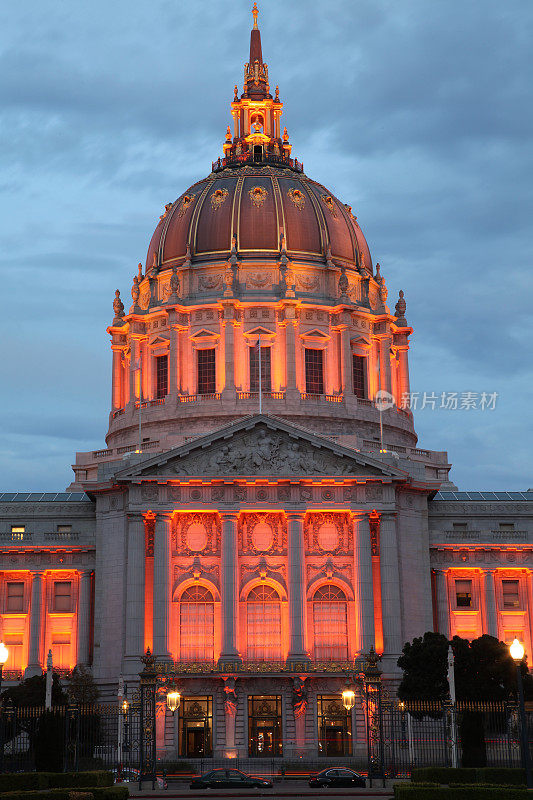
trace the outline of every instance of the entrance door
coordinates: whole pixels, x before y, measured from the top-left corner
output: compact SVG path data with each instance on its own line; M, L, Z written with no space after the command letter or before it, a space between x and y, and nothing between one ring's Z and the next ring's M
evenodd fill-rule
M205 729L203 723L200 723L202 727L196 727L200 724L196 722L195 727L187 727L186 737L187 735L187 756L193 758L201 758L205 756Z
M325 734L325 755L328 757L338 757L344 755L344 742L345 728L341 725L328 724L330 725L326 725Z
M249 756L254 757L274 757L282 755L281 699L279 696L256 696L249 698Z
M262 162L263 158L263 149L261 145L255 145L254 148L254 162L258 162L258 163Z

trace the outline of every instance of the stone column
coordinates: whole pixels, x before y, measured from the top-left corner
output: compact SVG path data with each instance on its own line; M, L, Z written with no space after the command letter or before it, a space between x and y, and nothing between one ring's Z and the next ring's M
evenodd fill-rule
M438 633L441 633L449 639L450 638L449 607L446 571L435 569L436 592L437 606Z
M130 663L130 672L135 673L140 671L140 658L144 651L145 562L145 533L143 517L139 514L138 516L128 515L126 590L126 614L125 661Z
M401 611L401 601L396 524L396 517L382 514L380 522L380 563L381 591L384 643L384 650L386 655L398 656L402 653L403 641Z
M114 345L112 347L112 410L116 410L122 407L122 371L121 360L122 348Z
M294 661L300 661L307 658L304 641L306 611L305 606L304 553L303 528L303 513L287 512L288 528L288 578L290 645L288 659Z
M371 646L375 646L374 611L372 560L370 534L368 515L356 516L354 520L354 546L355 564L356 614L358 641L357 648L359 652L368 653Z
M222 590L222 646L221 659L234 659L238 657L237 644L237 545L237 525L238 511L221 512L222 522L222 561L221 566L222 578L221 582Z
M132 405L135 403L136 397L136 375L138 367L138 363L140 354L140 343L138 339L131 337L130 342L130 370L129 381L130 387L129 396L129 400Z
M408 364L408 347L398 347L399 359L399 391L398 406L401 402L402 395L409 395L410 391L409 369Z
M84 570L80 572L79 585L79 595L77 615L77 663L86 665L89 663L90 649L90 627L91 605L91 570Z
M170 567L171 553L170 516L158 513L155 526L154 547L154 587L153 614L154 654L160 659L165 660L170 658L169 643L169 633L171 590L171 572Z
M390 353L391 341L389 337L380 338L380 351L379 355L380 359L381 377L381 389L391 393L392 389L391 380L391 374Z
M494 580L494 572L491 570L483 570L483 582L482 591L483 589L482 601L484 613L484 633L496 637L498 636Z
M29 644L28 665L25 671L25 678L31 677L42 674L42 657L41 652L43 608L43 594L42 590L43 576L43 572L35 572L32 576L32 590L30 614L30 623Z
M353 396L353 362L351 344L351 331L346 327L341 330L342 344L342 391L345 397L348 396Z
M286 394L294 397L297 393L296 366L296 360L297 356L296 349L295 322L297 321L288 320L285 328L286 334L286 350L285 354L286 372Z
M168 395L175 399L178 393L179 387L179 379L178 375L179 365L179 357L178 353L179 347L179 331L177 325L170 323L170 337L168 359Z
M226 397L234 399L235 394L235 380L234 357L234 340L233 319L234 313L233 304L222 301L223 307L224 319L221 324L223 329L224 343L224 384L221 388Z

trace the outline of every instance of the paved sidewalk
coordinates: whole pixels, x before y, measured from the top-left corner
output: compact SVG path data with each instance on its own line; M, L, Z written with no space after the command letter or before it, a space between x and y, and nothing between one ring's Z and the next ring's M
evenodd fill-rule
M237 797L241 800L249 800L249 798L264 798L273 796L278 800L298 798L332 798L393 798L392 786L397 780L386 782L386 787L382 788L381 781L374 780L373 788L357 789L346 788L312 789L308 786L307 781L276 781L271 789L242 790L228 789L189 790L188 782L170 782L168 789L163 791L158 785L152 790L151 783L147 781L143 783L142 791L139 791L138 783L126 783L132 797L142 797L147 796L156 800L170 800L170 798L183 798L183 800L191 800L196 797L223 798L232 798Z

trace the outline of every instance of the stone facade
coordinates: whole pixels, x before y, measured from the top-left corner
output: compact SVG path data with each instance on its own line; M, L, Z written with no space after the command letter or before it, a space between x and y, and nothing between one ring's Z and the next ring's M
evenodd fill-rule
M91 665L104 698L115 699L120 675L128 687L136 684L146 648L155 654L161 679L157 718L158 749L170 757L240 756L351 755L364 740L364 715L360 697L350 714L341 706L340 693L374 647L390 692L398 678L397 659L405 642L431 629L472 638L485 632L507 641L518 636L531 654L533 602L533 492L459 493L450 481L447 453L418 448L412 412L401 407L409 388L409 328L402 291L393 315L386 304L388 290L351 209L305 175L280 127L281 101L271 95L255 26L244 92L231 103L234 124L212 173L165 208L150 244L146 265L135 276L129 313L116 293L111 327L112 398L106 449L76 454L74 482L64 494L0 494L0 633L10 652L4 675L8 682L41 672L51 648L55 667L69 671L77 663ZM164 691L175 680L183 701L175 720L165 710Z

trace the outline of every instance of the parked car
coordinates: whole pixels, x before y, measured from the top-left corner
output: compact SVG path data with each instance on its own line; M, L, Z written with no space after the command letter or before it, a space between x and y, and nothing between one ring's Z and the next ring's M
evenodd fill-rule
M191 789L219 788L236 789L263 788L271 788L273 784L271 781L248 775L236 769L225 769L219 768L211 771L199 777L193 779L190 784Z
M309 786L313 788L342 787L356 787L365 788L366 784L366 779L359 774L347 768L331 768L323 770L319 773L310 776L309 782Z

